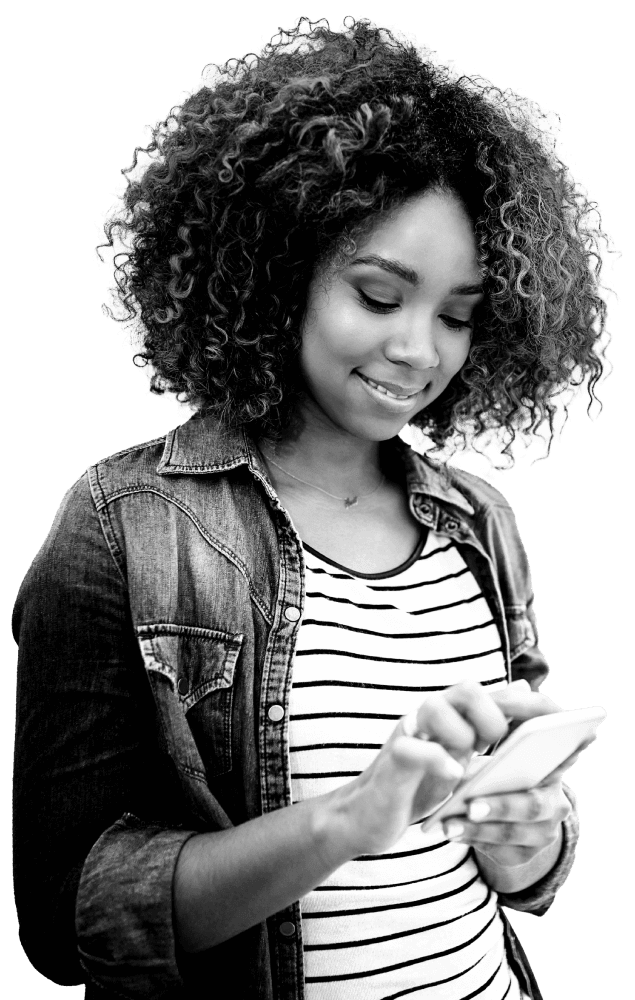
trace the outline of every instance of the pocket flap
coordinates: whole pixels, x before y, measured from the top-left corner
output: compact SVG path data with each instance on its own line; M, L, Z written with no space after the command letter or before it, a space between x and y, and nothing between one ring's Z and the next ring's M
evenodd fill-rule
M186 711L207 694L215 690L232 687L235 668L244 635L229 633L217 630L169 624L155 624L137 627L137 635L146 668L163 674L169 681Z

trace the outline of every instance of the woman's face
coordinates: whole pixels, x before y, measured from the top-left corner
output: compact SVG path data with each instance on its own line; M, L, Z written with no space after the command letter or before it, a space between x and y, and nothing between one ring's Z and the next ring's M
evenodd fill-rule
M472 224L460 200L450 192L431 190L411 198L374 229L348 263L333 274L317 275L310 285L302 338L301 367L307 393L305 417L365 440L386 441L441 394L467 358L471 340L473 311L482 298L482 281Z

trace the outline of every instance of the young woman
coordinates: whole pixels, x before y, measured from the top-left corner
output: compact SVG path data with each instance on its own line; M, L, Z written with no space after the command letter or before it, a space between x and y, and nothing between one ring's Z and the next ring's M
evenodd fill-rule
M361 21L340 32L303 24L267 47L259 59L231 63L155 130L148 166L132 175L122 213L106 230L129 241L115 272L125 319L138 319L155 390L179 392L197 412L169 435L98 462L69 492L18 597L15 622L20 645L15 812L16 893L23 945L36 968L60 984L87 983L86 997L258 997L278 1000L421 997L450 1000L540 997L539 989L501 906L544 913L570 869L577 834L575 812L559 771L531 791L474 800L467 817L423 833L418 822L448 795L474 757L505 736L511 723L556 709L537 689L548 670L537 644L529 570L511 511L494 488L439 461L443 447L494 434L508 450L515 436L553 428L558 393L586 382L591 393L600 374L604 308L597 286L597 235L586 203L519 100L444 70L380 29ZM398 436L407 424L421 428L437 458L416 454Z

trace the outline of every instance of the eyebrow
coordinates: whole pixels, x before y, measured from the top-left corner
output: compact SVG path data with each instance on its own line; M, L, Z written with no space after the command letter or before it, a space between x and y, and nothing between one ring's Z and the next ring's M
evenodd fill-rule
M349 266L357 266L362 265L378 267L386 272L394 274L413 286L420 285L419 277L416 271L393 259L372 254L355 258ZM480 282L474 283L464 283L453 286L450 290L449 295L463 295L470 296L484 293L484 285Z

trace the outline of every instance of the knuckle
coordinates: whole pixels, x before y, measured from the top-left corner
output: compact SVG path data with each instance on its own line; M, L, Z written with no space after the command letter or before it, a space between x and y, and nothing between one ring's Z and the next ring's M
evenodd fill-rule
M508 844L516 842L518 831L517 824L513 823L502 823L500 826L500 838L502 843Z
M447 706L447 702L443 692L433 692L428 697L422 707L422 714L426 719L433 720L437 718L443 713Z
M482 686L476 681L465 679L454 685L454 689L466 694L476 694L482 690Z
M547 846L557 839L558 831L558 824L548 821L539 825L535 835L535 842L537 846L543 847Z
M531 860L534 856L536 852L534 846L524 845L520 845L518 848L518 854L521 860L521 864L525 863Z
M455 729L452 738L452 743L455 748L462 753L470 752L474 746L474 737L473 733L470 729L464 728L466 729Z
M496 803L494 807L498 819L507 820L511 815L513 807L513 801L510 796L500 795L497 799Z
M483 693L483 686L477 681L471 681L462 681L458 684L456 686L462 695L469 701L473 701L482 697Z
M526 811L528 820L531 822L537 821L541 816L543 812L543 797L538 789L531 789L527 794L527 806Z

